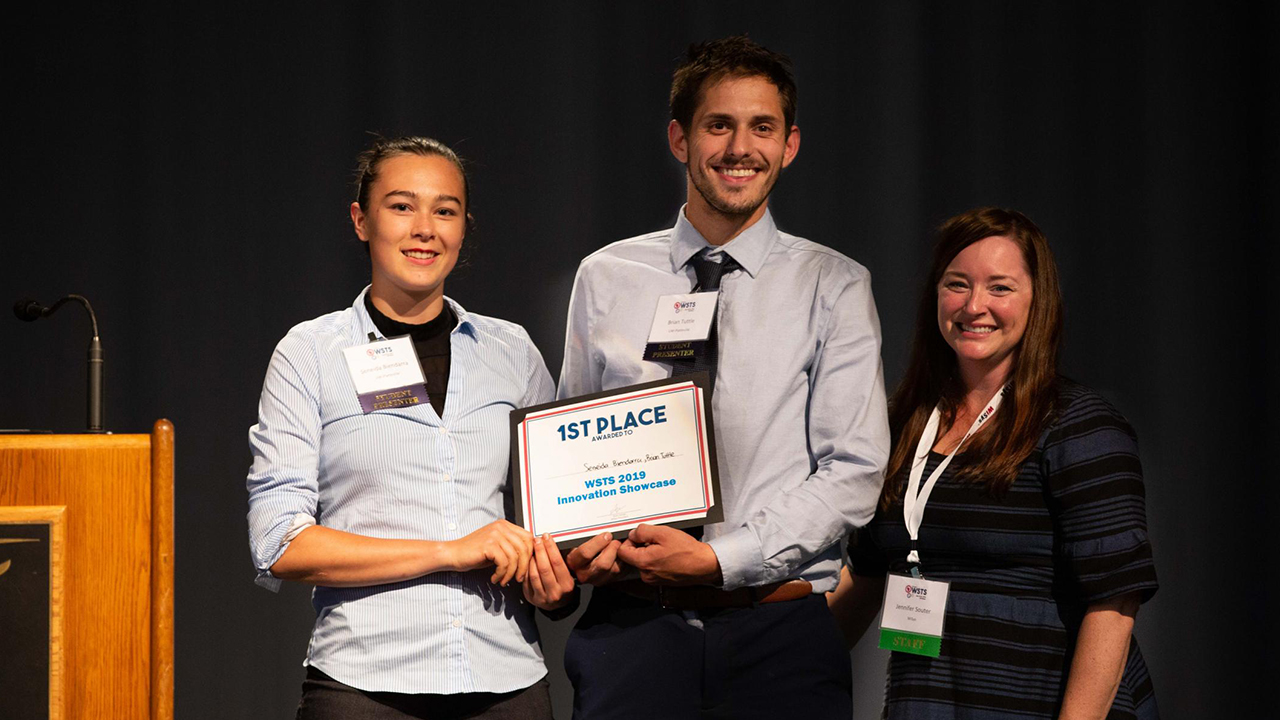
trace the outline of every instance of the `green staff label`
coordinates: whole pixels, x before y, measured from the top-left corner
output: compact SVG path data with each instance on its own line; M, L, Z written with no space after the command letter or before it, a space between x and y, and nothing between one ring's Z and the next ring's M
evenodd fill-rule
M880 632L879 648L888 650L923 655L931 657L939 657L941 645L941 638L882 628Z

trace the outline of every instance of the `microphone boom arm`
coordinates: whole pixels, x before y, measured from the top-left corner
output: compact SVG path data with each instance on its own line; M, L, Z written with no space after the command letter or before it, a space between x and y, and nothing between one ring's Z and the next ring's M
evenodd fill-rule
M20 319L31 321L51 315L66 303L73 301L77 302L85 308L90 317L93 335L88 349L87 406L87 432L96 433L105 432L103 423L104 405L104 375L105 357L99 335L98 323L94 312L87 298L77 294L70 294L55 302L52 306L46 307L33 300L19 300L14 307L15 313Z

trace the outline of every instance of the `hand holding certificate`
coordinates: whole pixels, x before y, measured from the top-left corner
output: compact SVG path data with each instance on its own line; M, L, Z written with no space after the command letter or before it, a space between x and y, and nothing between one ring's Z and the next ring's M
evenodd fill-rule
M710 405L705 400L706 373L699 373L512 411L512 462L517 523L537 535L548 534L562 547L571 547L605 531L620 539L641 523L684 527L722 521Z

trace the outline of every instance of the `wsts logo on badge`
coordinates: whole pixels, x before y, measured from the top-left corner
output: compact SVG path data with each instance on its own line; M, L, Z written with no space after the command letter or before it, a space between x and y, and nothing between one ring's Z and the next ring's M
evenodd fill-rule
M381 355L385 355L393 352L393 348L389 347L383 347L379 348L366 348L366 354L371 358L375 358Z
M906 595L910 599L925 599L927 596L927 589L923 587L919 587L908 584L904 587Z
M696 309L696 301L689 301L685 302L674 302L674 312L678 314L682 311L690 311Z

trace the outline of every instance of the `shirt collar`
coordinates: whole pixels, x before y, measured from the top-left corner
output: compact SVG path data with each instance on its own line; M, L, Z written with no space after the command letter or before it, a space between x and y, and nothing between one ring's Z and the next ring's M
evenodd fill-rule
M364 297L371 291L371 285L367 287L358 295L353 304L352 309L355 314L356 322L360 338L366 342L370 333L380 339L385 339L378 329L364 306ZM477 337L477 329L468 312L459 304L445 295L444 300L450 305L458 319L458 325L453 329L453 333L463 332L473 338Z
M686 218L685 206L680 209L672 236L670 258L673 272L680 272L690 258L707 248L715 248L728 254L744 268L751 277L757 276L777 236L777 229L768 208L760 219L728 243L717 248L709 243Z

